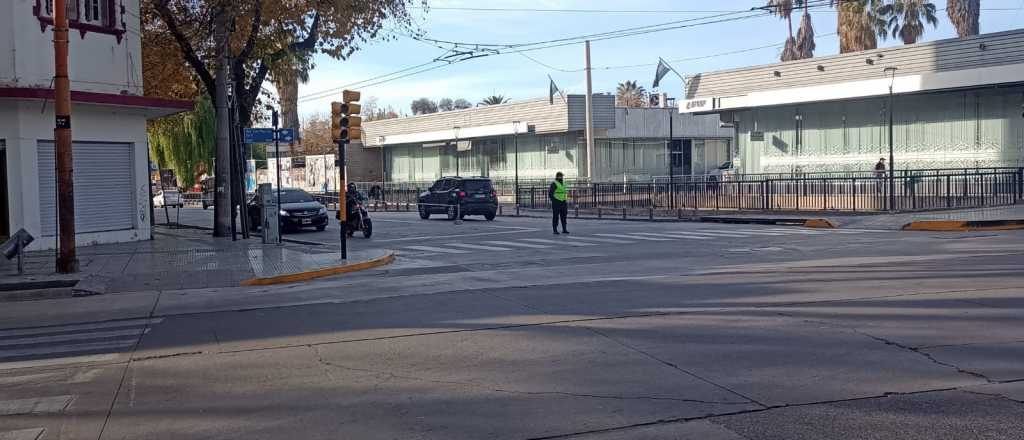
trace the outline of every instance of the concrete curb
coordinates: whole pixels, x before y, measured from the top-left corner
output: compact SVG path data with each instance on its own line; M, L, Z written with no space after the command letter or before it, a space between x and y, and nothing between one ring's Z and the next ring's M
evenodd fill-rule
M733 224L751 224L774 225L802 226L812 228L818 228L835 229L840 226L831 220L823 218L781 218L759 217L734 217L712 216L700 217L699 221L704 222L713 222Z
M290 283L365 270L386 265L392 263L395 258L395 252L389 252L384 255L361 262L329 267L315 270L275 276L259 278L254 278L242 281L240 286L261 286Z
M809 219L804 222L803 227L814 228L835 229L839 227L836 223L828 219L823 219L820 218L816 219Z
M975 221L953 220L923 220L913 221L904 225L901 229L909 231L952 232L982 231L1013 230L1024 229L1024 219L1016 219L1012 220L981 220Z

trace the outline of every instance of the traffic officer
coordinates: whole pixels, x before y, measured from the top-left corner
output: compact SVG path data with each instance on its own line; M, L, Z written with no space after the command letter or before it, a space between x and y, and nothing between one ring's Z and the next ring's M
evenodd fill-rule
M552 226L554 235L559 235L558 226L559 220L561 221L562 233L567 234L570 232L566 229L567 209L567 190L564 181L564 176L562 172L557 172L555 178L554 182L550 185L548 193L552 208Z

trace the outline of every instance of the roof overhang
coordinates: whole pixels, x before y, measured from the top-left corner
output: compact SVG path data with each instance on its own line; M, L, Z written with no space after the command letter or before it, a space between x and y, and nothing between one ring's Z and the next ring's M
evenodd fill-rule
M148 118L156 118L193 110L193 103L189 101L121 94L114 94L78 91L71 91L71 99L73 104L81 104L114 107L120 107L141 112ZM53 89L34 88L0 87L0 99L25 100L46 100L50 101L54 100L55 93Z
M1007 65L969 69L933 72L921 74L879 78L794 88L759 91L735 96L708 96L685 100L679 106L680 113L707 114L761 107L885 96L889 94L891 85L893 94L910 94L926 92L958 89L990 87L1024 82L1024 64Z
M378 136L374 145L379 146L402 144L431 143L439 143L485 137L517 134L519 132L525 132L528 124L524 122L516 123L508 123L469 127L455 127L451 129L413 133Z

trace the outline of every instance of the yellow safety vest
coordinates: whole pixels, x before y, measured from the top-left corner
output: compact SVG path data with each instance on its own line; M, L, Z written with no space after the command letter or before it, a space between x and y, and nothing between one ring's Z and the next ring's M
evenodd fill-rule
M564 202L567 200L567 193L566 186L562 183L556 180L554 183L555 185L554 198L559 201Z

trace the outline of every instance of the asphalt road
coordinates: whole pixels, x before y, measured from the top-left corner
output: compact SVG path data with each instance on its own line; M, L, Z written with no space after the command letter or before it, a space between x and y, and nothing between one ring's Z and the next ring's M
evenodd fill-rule
M354 238L352 247L396 249L399 261L382 269L295 285L158 292L153 301L127 306L146 292L21 305L25 328L0 330L0 432L21 430L18 438L38 438L162 439L204 438L403 439L1017 439L1024 438L1024 287L1020 273L1024 233L920 233L684 223L570 221L570 236L553 235L546 219L501 217L492 222L419 220L415 213L373 213L377 233L370 240ZM97 308L123 306L125 320L32 327L33 318L60 308ZM338 229L288 235L333 247ZM198 221L210 214L185 210Z

